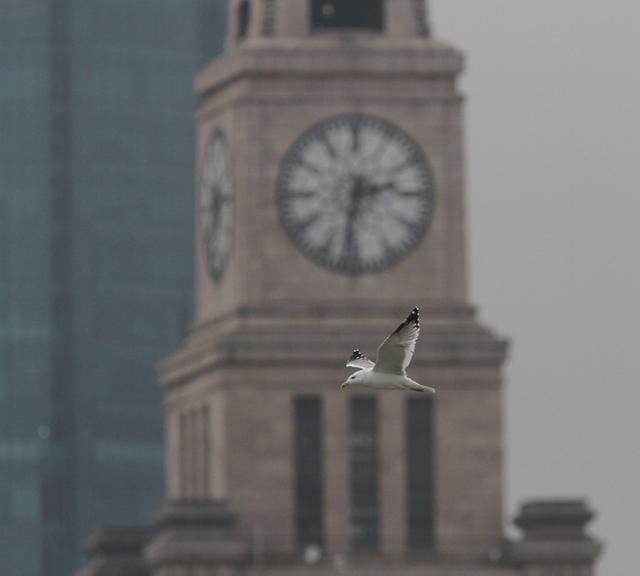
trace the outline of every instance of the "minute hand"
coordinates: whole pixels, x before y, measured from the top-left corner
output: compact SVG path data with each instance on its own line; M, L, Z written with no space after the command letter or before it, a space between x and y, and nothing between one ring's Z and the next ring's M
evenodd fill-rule
M355 242L355 222L358 217L358 213L362 196L362 190L357 189L352 192L348 208L345 227L345 235L343 247L343 255L347 258L355 256L355 253L357 249Z
M373 196L381 193L387 190L397 190L396 184L390 181L378 184L369 184L366 188L364 193L368 196Z

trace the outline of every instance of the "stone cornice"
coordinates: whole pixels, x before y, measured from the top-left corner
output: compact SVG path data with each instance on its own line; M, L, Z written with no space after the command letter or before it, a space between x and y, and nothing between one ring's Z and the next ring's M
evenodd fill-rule
M212 62L196 76L195 90L199 96L204 97L239 79L247 77L305 77L339 76L353 77L363 73L367 78L384 77L454 77L464 69L464 58L460 52L443 43L416 39L391 42L387 40L371 39L318 38L314 41L274 40L250 43Z
M144 555L147 564L152 571L164 566L199 566L232 565L243 563L247 556L247 545L237 534L235 527L235 516L226 501L166 502L157 520L157 535L145 546Z
M180 386L203 374L228 367L255 368L269 367L284 370L292 368L308 368L319 369L342 366L353 342L358 342L362 349L374 351L380 342L380 336L401 314L385 314L378 319L358 315L354 310L342 317L318 316L307 310L306 314L289 309L287 314L273 310L246 310L195 329L178 350L159 365L160 383L167 388ZM497 337L474 319L472 309L462 307L424 313L420 345L413 362L414 367L498 367L505 361L508 345L506 341Z

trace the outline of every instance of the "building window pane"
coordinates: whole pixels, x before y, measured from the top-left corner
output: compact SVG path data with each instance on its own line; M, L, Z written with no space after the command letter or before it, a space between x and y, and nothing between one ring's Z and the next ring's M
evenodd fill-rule
M377 402L375 398L367 396L359 396L351 399L350 410L350 443L349 447L351 480L351 503L350 526L351 547L354 551L363 550L375 550L378 546L378 449Z
M297 538L298 550L303 551L310 546L322 547L323 541L323 488L322 483L323 473L322 434L322 404L320 398L313 396L303 396L295 399L294 416L295 476L295 494Z
M313 30L324 29L359 29L382 30L383 26L383 0L313 0L312 17L312 26Z
M415 551L432 549L434 545L434 505L433 488L434 484L433 475L433 402L431 398L410 398L407 402L406 427L407 477L407 520L408 548Z

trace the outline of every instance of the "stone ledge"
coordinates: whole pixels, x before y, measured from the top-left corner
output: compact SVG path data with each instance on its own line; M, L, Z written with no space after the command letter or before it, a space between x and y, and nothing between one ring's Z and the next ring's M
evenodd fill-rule
M175 501L166 503L162 508L156 520L157 530L156 536L145 546L144 555L146 563L152 571L158 567L173 566L207 567L212 566L229 566L245 563L247 556L247 544L236 534L236 519L227 501L197 501Z
M555 564L589 566L593 564L601 551L602 546L587 533L586 527L594 517L594 513L583 500L573 499L558 499L554 500L538 500L525 503L513 522L524 532L520 541L510 543L507 552L508 559L518 564Z
M144 546L152 536L153 531L151 527L133 527L122 526L118 527L101 527L89 538L85 546L86 553L90 557L87 565L76 572L76 576L148 576L148 570L143 561L142 552Z
M223 368L232 366L253 367L306 368L342 367L352 348L356 346L373 355L383 336L407 313L404 307L401 313L391 308L374 317L352 310L306 310L285 309L269 312L256 310L240 311L220 321L202 325L193 331L180 348L158 366L161 385L167 388L180 385L199 375ZM508 344L477 321L471 308L441 308L423 311L420 344L412 363L415 367L437 367L500 366L506 358Z
M307 39L303 42L293 40L257 42L250 43L212 62L196 76L195 87L196 93L202 97L244 76L272 76L281 74L288 76L303 76L346 75L352 78L355 70L370 77L383 76L455 76L463 70L464 58L460 52L445 44L433 41L417 40L397 42L382 41L378 39L350 39L333 38L317 38L312 43Z

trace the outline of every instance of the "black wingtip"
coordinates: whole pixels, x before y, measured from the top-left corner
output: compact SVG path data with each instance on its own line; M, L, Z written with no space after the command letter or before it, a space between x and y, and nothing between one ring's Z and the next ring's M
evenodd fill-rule
M360 359L364 358L364 357L361 352L357 349L354 349L352 354L349 360L349 362L354 361L352 360Z
M407 318L406 322L407 324L412 323L414 323L418 328L419 326L420 315L419 313L419 309L416 305L416 307L414 307L412 311Z
M410 324L414 324L416 328L420 329L420 324L419 320L420 318L419 309L416 305L407 317L394 332L394 334L398 332L406 326Z

